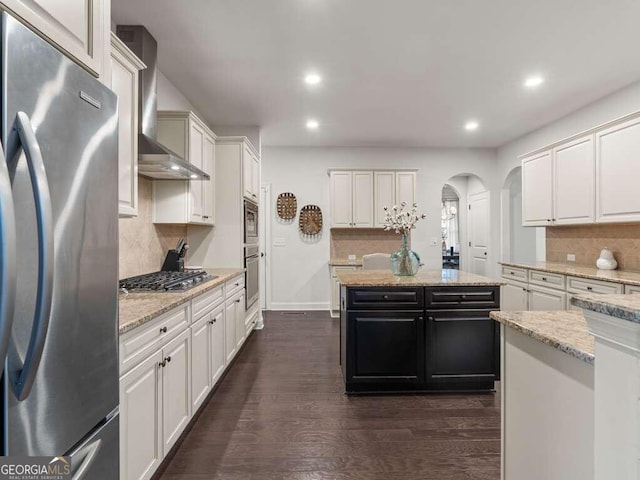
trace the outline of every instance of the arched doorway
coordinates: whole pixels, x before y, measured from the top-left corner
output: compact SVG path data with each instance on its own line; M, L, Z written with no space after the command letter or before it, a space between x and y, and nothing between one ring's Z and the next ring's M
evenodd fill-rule
M517 166L510 171L505 180L502 192L502 236L501 241L502 247L501 260L522 263L531 263L536 261L537 256L538 242L542 248L545 241L539 242L537 238L540 234L536 228L522 226L522 188L521 167Z

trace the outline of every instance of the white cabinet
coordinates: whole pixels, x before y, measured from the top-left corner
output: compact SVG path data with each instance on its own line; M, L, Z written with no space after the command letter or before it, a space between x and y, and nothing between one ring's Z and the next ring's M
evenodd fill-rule
M192 411L196 411L205 400L212 386L212 376L211 372L212 362L212 348L210 331L211 327L209 315L204 315L201 319L197 321L191 326L192 348L191 394L192 402Z
M594 138L591 134L553 148L554 188L553 192L554 206L553 223L557 225L592 223L595 217L595 161Z
M551 225L553 217L553 175L552 152L548 151L529 157L522 160L522 187L523 191L522 216L523 226L532 226Z
M245 321L246 317L245 304L245 293L244 288L241 293L239 293L235 301L236 305L235 315L236 314L235 320L236 322L236 344L238 351L246 339L246 334Z
M231 298L225 302L225 361L228 365L233 359L237 351L236 332L236 319L237 303L236 298Z
M563 291L556 290L530 285L528 291L528 309L532 311L544 311L565 310L566 306L566 298L567 294Z
M108 42L108 35L110 28L110 3L105 0L2 0L2 5L14 14L21 18L44 36L57 45L69 55L95 75L99 76L103 74L104 51Z
M374 189L373 172L369 171L356 171L352 172L332 171L330 175L331 203L331 227L373 227L374 223L373 212L373 193Z
M225 346L225 310L224 305L222 305L210 313L208 322L210 326L209 331L211 355L210 358L211 387L215 386L216 382L220 379L226 365Z
M415 190L416 172L394 171L374 171L374 227L384 227L385 215L384 207L386 206L390 208L395 205L399 205L404 201L407 205L406 209L410 209L415 201Z
M176 180L155 180L153 184L154 206L154 223L189 224L213 226L214 222L213 206L215 177L214 165L216 136L193 112L159 111L158 116L158 141L197 167L210 175L211 181L201 180L184 181Z
M111 88L118 97L118 150L119 194L119 216L124 217L138 216L138 171L137 167L138 147L137 137L138 133L138 71L147 67L112 33L111 38Z
M164 346L162 353L163 354L162 363L162 416L163 448L164 452L168 452L177 440L191 418L191 337L188 329Z
M330 280L330 312L332 317L336 317L340 309L340 283L337 277L337 271L354 271L361 268L358 266L330 266L331 271Z
M596 132L596 222L630 222L640 221L640 195L638 195L638 180L640 176L640 118L635 118Z
M506 311L528 311L528 288L527 283L509 282L501 287L501 310Z
M145 480L150 479L162 460L163 456L162 444L160 436L160 425L162 414L162 369L160 365L162 361L162 351L157 351L126 374L120 380L120 480Z
M249 144L245 143L243 147L242 169L243 171L243 193L244 197L256 203L259 203L260 178L260 160L257 154L255 154Z

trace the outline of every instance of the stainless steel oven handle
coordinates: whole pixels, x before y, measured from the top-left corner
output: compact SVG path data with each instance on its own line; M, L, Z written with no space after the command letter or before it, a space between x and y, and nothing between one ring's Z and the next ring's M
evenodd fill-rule
M36 212L38 236L38 278L34 319L29 343L24 362L24 364L15 353L15 358L10 358L9 372L12 385L17 399L21 401L27 398L35 381L46 340L49 324L52 301L54 270L54 238L52 205L42 153L28 116L23 112L18 112L11 135L10 152L8 147L7 157L12 159L19 154L21 144L26 157L33 189Z
M0 147L0 364L0 376L3 371L14 318L17 273L16 250L16 232L15 213L11 181L4 154Z

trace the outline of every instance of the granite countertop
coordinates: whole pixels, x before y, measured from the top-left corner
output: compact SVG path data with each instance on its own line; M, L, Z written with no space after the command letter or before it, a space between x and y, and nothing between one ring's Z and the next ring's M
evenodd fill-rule
M600 295L596 294L582 294L572 298L571 303L576 306L585 309L636 323L640 323L640 295L636 294L633 295L615 294Z
M244 272L245 268L222 268L210 269L206 268L206 272L218 277L183 292L144 292L120 293L118 298L119 304L119 335L124 334L152 320L162 314L178 306L187 302L193 298L220 285Z
M500 280L494 280L487 277L477 275L458 270L449 269L437 270L422 269L414 276L396 276L389 270L370 270L348 271L338 271L337 276L341 284L350 287L358 286L363 287L388 286L445 286L449 285L470 286L498 286L505 283Z
M343 258L331 258L329 261L329 266L362 266L363 262L362 257L360 257L355 260L351 260Z
M556 348L567 354L587 363L593 365L595 360L595 338L587 331L587 325L582 312L574 311L524 311L520 312L504 311L495 311L490 313L491 318L501 323L552 347Z
M600 270L594 267L580 266L560 263L544 262L525 263L507 262L498 262L502 265L536 270L567 275L589 279L614 282L631 285L640 286L640 272L636 272L617 270Z

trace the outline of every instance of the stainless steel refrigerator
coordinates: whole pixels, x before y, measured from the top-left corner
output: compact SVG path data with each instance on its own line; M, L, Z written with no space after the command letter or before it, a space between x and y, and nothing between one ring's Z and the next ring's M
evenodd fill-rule
M117 314L118 257L117 242L117 99L113 93L75 63L9 15L2 12L0 38L1 138L6 158L0 162L0 269L0 334L9 333L6 342L0 337L0 348L8 345L2 381L2 453L11 456L72 456L73 477L94 480L118 479L118 405Z

